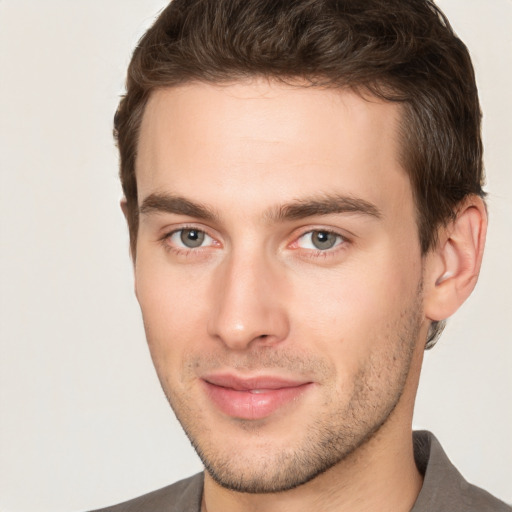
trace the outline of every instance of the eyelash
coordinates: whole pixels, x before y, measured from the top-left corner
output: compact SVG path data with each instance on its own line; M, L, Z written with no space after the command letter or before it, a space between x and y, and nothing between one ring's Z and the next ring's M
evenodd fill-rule
M333 235L340 241L336 241L334 246L323 250L319 249L304 249L301 256L312 259L316 259L321 258L325 259L336 256L340 251L344 250L349 242L347 237L336 231L319 227L321 228L311 229L303 232L295 238L291 245L298 245L300 239L307 235L311 235L314 233L324 233L329 235Z
M328 258L333 256L340 251L345 249L350 240L345 236L336 231L328 229L318 228L316 229L310 229L301 233L295 237L292 243L287 245L289 247L298 246L299 240L307 235L315 233L325 233L329 235L333 235L341 240L331 248L327 248L323 250L319 249L303 249L301 256L312 259L319 258ZM196 248L177 247L169 242L174 235L187 230L196 231L202 233L216 242L215 237L209 235L207 231L193 226L189 226L185 225L177 229L172 230L160 238L160 242L166 251L171 252L180 256L188 256L193 253L197 253L216 244L211 244L207 246L199 246ZM220 246L219 241L216 245ZM297 249L301 249L299 246Z
M187 230L193 231L197 231L198 233L202 233L210 238L215 241L215 238L211 236L203 229L198 228L194 226L189 226L185 225L164 234L159 241L163 246L166 251L182 256L187 256L191 254L206 249L202 246L195 248L179 247L170 243L171 238L175 235Z

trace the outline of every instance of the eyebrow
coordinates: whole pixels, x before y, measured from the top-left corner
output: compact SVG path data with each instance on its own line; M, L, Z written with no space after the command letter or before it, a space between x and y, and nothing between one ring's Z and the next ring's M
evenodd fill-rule
M156 213L168 213L188 216L209 221L215 220L219 217L213 210L204 205L199 204L182 197L166 194L153 193L146 197L139 208L139 214L146 215Z
M280 222L333 214L354 213L381 219L383 214L375 205L363 199L341 195L324 195L320 197L305 198L272 208L264 212L264 218L271 222ZM152 193L144 199L139 209L141 216L156 213L168 213L188 216L204 220L214 221L219 219L219 215L212 209L205 205L197 203L180 196L166 194Z
M373 204L363 199L349 196L339 195L325 195L318 198L315 197L298 200L278 207L269 211L266 216L273 221L295 220L314 216L318 216L334 214L353 213L373 217L377 219L382 219L382 212Z

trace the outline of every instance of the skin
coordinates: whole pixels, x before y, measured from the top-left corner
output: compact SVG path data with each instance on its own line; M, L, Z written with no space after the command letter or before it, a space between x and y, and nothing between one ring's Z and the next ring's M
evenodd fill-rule
M399 107L347 91L312 89L255 80L223 86L198 83L153 92L143 118L136 169L140 216L135 263L135 283L152 358L167 398L206 466L203 509L212 512L246 510L349 510L410 511L423 482L413 461L411 423L425 340L430 321L447 313L433 297L435 274L446 272L446 259L438 255L427 258L421 256L410 181L400 164L398 135ZM227 372L242 378L268 376L307 382L304 391L264 418L248 419L225 414L205 391L204 378L215 372ZM187 247L187 229L205 238L197 247ZM333 247L316 249L313 237L320 233ZM307 202L310 209L297 208Z

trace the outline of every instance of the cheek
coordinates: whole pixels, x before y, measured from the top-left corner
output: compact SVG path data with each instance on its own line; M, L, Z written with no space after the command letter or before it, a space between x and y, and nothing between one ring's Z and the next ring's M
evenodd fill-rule
M202 318L205 310L204 303L201 299L205 292L204 287L204 280L173 269L166 265L160 265L156 262L146 261L141 257L137 262L135 274L136 293L143 317L147 340L155 365L163 363L167 365L180 363L183 351L190 347L191 342L202 337L200 332L206 323L206 319Z
M393 339L390 332L401 319L409 302L416 297L420 275L420 268L416 265L402 265L400 256L390 254L368 262L361 258L356 262L335 271L330 270L325 276L303 274L297 277L292 300L295 304L293 315L297 332L307 333L305 343L312 343L328 354L338 354L341 360L360 359L370 351L376 340L391 343Z

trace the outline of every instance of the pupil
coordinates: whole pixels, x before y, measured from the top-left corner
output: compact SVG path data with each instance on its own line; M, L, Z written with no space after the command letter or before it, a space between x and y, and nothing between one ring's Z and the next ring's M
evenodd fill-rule
M185 246L190 248L199 247L203 243L205 235L202 231L197 230L193 229L186 229L181 232L181 237L180 235L181 240Z
M336 241L336 236L332 233L327 232L323 231L315 232L313 239L313 243L317 249L330 249L335 245Z

